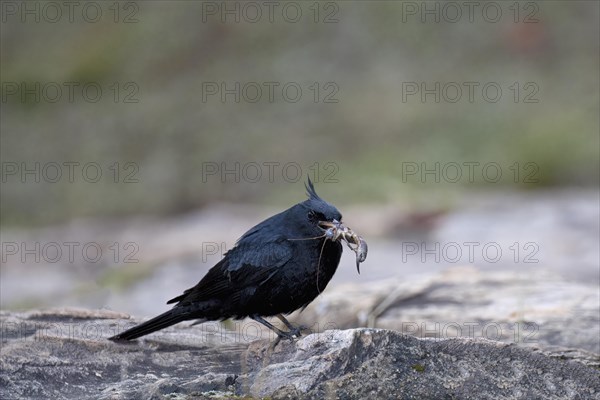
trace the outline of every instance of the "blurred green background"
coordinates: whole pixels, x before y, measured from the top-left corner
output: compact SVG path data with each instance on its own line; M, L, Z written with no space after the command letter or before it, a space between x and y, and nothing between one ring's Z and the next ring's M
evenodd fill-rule
M75 217L181 213L217 202L286 205L298 201L302 179L297 183L283 178L281 168L276 168L273 182L268 181L266 166L259 182L202 174L208 164L297 163L305 176L318 170L319 194L337 204L404 202L418 208L425 201L443 208L452 192L568 186L599 186L599 2L495 2L503 13L496 23L484 18L480 2L470 21L460 1L463 16L454 23L455 10L440 8L438 23L433 15L421 15L423 7L442 7L444 3L400 2L295 2L303 14L297 23L284 20L280 3L270 22L265 4L258 2L263 14L254 24L255 10L242 8L244 3L154 1L98 3L103 14L97 23L86 22L77 7L72 23L65 13L53 24L53 10L40 8L41 20L3 8L1 38L1 155L4 171L1 195L1 222L4 227L45 225L67 221ZM487 182L477 168L473 184L464 177L457 183L403 176L403 164L426 162L430 169L435 163L496 162L504 173L498 183ZM297 83L304 91L298 102L285 101L276 88L274 101L233 101L231 94L223 104L219 95L203 97L203 91L208 83L244 84L251 82ZM57 183L32 181L32 176L6 175L8 166L33 166L37 161L41 167L53 162L99 163L104 176L96 183L85 182L78 167L72 183L64 175ZM35 87L36 83L99 85L103 91L99 102L87 101L76 88L73 102L68 100L66 88L57 102L14 93L14 84ZM454 91L436 102L433 96L407 95L405 89L411 82L427 85L478 82L473 103L468 101L466 91L457 102L448 101ZM496 103L482 97L481 87L491 81L504 91ZM231 15L210 14L214 7L240 7L240 23ZM526 162L536 166L534 183L524 180ZM517 162L522 175L516 180L510 167ZM337 183L322 181L331 170ZM123 182L131 171L138 183ZM318 102L314 101L314 83L319 83ZM332 103L324 102L326 95L335 92ZM115 162L121 175L114 183Z

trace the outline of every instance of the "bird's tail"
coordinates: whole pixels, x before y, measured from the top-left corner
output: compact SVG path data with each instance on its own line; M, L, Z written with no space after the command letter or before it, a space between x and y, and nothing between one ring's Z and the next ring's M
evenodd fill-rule
M125 340L132 340L183 321L189 319L184 310L179 309L176 307L145 322L127 330L117 335L111 337L108 339L114 341Z

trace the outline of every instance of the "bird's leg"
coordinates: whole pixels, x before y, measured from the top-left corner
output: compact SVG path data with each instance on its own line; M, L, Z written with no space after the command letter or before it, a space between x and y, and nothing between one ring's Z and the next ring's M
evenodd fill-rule
M293 340L293 335L292 333L283 331L273 325L272 324L261 317L257 315L253 315L249 317L262 324L270 329L275 332L278 336L277 343L282 339Z
M293 330L298 329L292 325L282 314L277 314L276 317L285 324L288 329Z
M302 335L302 331L304 330L304 331L308 330L308 327L303 325L296 327L287 320L282 314L278 314L277 317L279 320L283 322L290 331L288 332L294 336L299 337Z

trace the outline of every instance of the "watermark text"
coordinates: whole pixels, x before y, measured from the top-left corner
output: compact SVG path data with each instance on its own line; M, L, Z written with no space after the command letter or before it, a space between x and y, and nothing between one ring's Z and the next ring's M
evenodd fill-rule
M339 171L339 166L334 162L326 162L322 163L316 162L307 167L303 167L300 163L291 161L285 162L274 161L258 162L203 162L201 174L203 183L213 180L220 180L222 183L229 182L241 183L239 182L253 183L264 182L273 183L277 181L282 181L288 183L295 183L301 180L307 172L314 183L338 183L336 176Z
M0 175L2 183L16 182L25 183L56 183L63 182L72 183L76 182L97 183L101 181L117 183L139 183L139 165L134 162L115 162L111 164L105 165L95 162L68 161L64 162L21 162L8 161L0 163Z
M30 242L4 241L1 244L1 252L0 256L2 264L13 263L44 263L53 264L57 263L72 264L89 263L93 264L102 263L126 264L139 262L138 258L139 246L136 242L126 242L122 243L116 242L108 243L69 241Z
M2 83L2 103L14 102L40 104L41 103L73 103L77 102L94 103L100 102L103 98L114 103L139 103L139 85L135 82L113 82L109 84L103 84L96 82L77 82L73 81L67 82L22 82L8 81Z
M2 1L0 8L2 23L12 22L27 23L73 23L77 22L96 23L103 21L109 21L126 24L137 23L140 9L137 3L133 1L19 1Z

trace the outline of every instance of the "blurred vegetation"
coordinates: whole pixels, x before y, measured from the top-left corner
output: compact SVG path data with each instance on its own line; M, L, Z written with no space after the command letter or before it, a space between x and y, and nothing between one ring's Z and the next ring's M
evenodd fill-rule
M319 166L318 192L335 203L408 201L418 204L425 198L443 205L450 193L469 189L496 190L578 185L597 187L599 176L599 31L597 2L539 2L538 23L515 23L508 14L498 23L463 18L457 23L422 23L415 17L403 23L402 2L339 2L338 23L314 23L309 17L297 23L262 18L260 23L221 23L217 17L202 23L202 2L139 2L138 23L115 23L108 17L97 23L59 21L55 23L23 23L13 19L2 24L2 96L7 95L5 83L94 82L103 87L103 97L96 103L83 101L77 90L74 102L23 101L17 96L6 96L1 105L1 158L3 163L98 162L105 176L97 183L87 183L76 174L73 184L64 177L58 183L22 181L12 175L2 183L1 206L2 225L34 225L58 222L75 217L140 213L165 214L182 212L216 202L244 202L282 205L302 199L302 185L283 178L278 167L273 184L264 176L258 183L209 176L203 183L202 170L206 163L299 163L305 175L316 162ZM297 104L284 101L221 102L216 95L202 102L202 82L274 82L298 82L305 91ZM402 82L459 82L498 82L504 93L497 103L486 102L476 88L474 102L460 101L421 102L417 94L402 102ZM422 182L418 178L402 179L403 162L432 165L436 163L497 162L504 173L499 183L487 183L477 170L474 183ZM308 88L313 82L334 82L339 88L337 103L314 102ZM535 183L525 183L522 175L515 181L509 166L533 163L539 168ZM135 82L137 103L114 102L110 86L119 83L120 100L130 91L123 88L127 82ZM523 103L523 86L532 81L538 88L537 103ZM123 183L126 163L138 165L137 183ZM328 161L336 164L335 185L323 182ZM509 88L516 81L522 90L516 103ZM110 168L117 161L121 174L116 184Z

